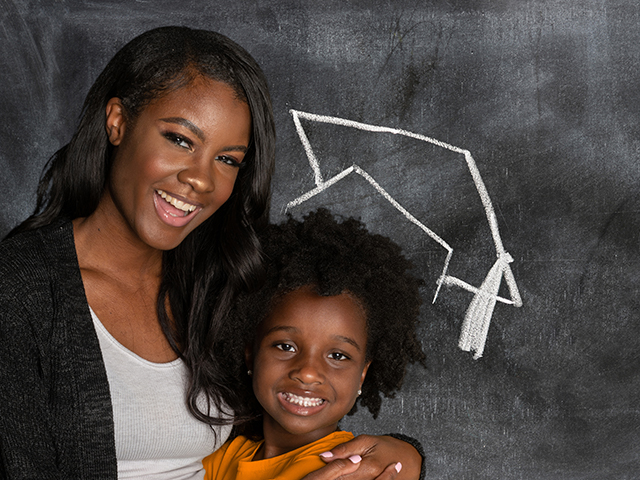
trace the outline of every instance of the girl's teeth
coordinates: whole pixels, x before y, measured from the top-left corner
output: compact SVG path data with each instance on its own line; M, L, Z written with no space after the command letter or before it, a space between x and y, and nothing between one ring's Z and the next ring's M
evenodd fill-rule
M324 400L317 398L311 398L298 396L290 393L285 393L284 396L287 401L294 404L305 407L313 407L318 406L324 402Z
M187 214L196 210L197 206L189 204L179 200L175 199L165 192L161 190L157 190L157 193L166 201L175 207L183 211Z

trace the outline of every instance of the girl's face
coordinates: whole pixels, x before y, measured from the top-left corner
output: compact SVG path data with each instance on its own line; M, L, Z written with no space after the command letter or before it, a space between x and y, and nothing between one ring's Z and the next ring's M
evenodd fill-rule
M101 203L105 202L110 216L126 235L156 249L165 250L175 248L185 237L214 213L230 196L242 161L248 148L251 135L251 117L248 105L237 99L234 89L223 83L199 77L189 85L164 95L147 106L133 123L127 122L120 98L113 98L108 102L106 127L110 142L116 147L107 189Z
M307 286L285 295L260 326L254 352L247 351L247 362L253 370L253 388L257 399L264 409L264 438L272 443L275 439L285 452L317 440L336 430L338 421L351 410L370 364L366 360L366 317L363 308L348 294L333 296L320 296Z

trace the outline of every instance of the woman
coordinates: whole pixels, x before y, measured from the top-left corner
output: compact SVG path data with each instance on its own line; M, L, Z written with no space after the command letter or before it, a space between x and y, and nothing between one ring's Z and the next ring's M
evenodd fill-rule
M259 66L243 49L222 35L180 27L164 27L141 34L120 50L97 79L86 99L80 124L70 143L54 154L39 186L36 213L11 233L0 247L0 382L7 387L0 403L2 473L9 478L202 478L201 458L223 443L229 432L228 413L238 405L233 378L219 368L213 343L236 292L259 286L261 263L256 231L267 223L275 134L267 85ZM418 453L399 440L387 437L362 437L333 451L335 458L346 458L375 448L378 452L360 465L345 461L334 462L314 474L315 478L334 478L357 468L359 478L393 478L396 470L387 467L402 461L407 479L415 476L420 464Z

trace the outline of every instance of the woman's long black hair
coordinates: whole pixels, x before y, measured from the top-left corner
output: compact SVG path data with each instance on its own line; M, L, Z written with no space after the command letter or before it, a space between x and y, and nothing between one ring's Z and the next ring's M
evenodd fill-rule
M275 129L267 82L259 66L245 50L223 35L214 32L178 27L160 27L138 36L118 51L99 76L87 95L78 127L70 142L53 155L46 167L38 187L38 198L34 214L9 234L45 226L58 218L74 219L91 215L97 207L108 180L113 153L105 128L107 102L114 97L120 98L125 108L125 118L132 123L149 103L201 77L223 82L232 87L240 99L249 105L252 121L252 134L249 148L229 199L216 213L197 228L178 247L163 254L162 277L157 303L159 321L171 346L185 362L190 372L187 400L190 410L195 417L214 426L230 422L210 409L213 404L220 412L237 408L239 402L229 372L222 371L213 348L214 341L236 295L241 290L255 288L262 276L262 262L257 232L268 223L271 178L275 154Z

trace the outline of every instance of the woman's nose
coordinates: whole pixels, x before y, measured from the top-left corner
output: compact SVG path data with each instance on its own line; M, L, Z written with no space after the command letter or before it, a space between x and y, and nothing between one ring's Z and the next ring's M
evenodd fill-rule
M190 185L193 190L198 193L208 193L215 190L215 178L214 169L210 167L210 163L203 159L197 159L194 163L183 169L178 174L178 180L183 183Z

